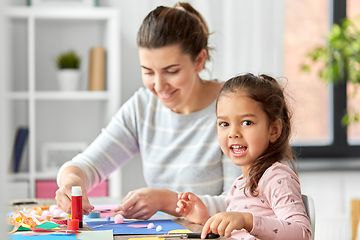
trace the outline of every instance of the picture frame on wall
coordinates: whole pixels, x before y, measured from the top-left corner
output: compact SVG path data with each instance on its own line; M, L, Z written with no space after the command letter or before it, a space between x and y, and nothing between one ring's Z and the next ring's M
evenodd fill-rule
M98 0L27 0L27 5L31 6L48 7L91 7L98 6Z
M85 142L47 142L42 145L41 152L41 172L57 172L60 167L67 161L70 160L79 153L81 153L89 145Z

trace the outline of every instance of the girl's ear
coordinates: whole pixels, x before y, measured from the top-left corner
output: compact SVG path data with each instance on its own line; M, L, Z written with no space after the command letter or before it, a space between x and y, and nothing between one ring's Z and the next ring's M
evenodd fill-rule
M200 53L198 55L195 60L196 67L196 71L197 73L201 72L204 69L205 61L206 63L207 53L205 49L202 49Z
M280 119L278 118L271 123L270 128L270 136L269 140L272 144L273 143L278 139L281 134L282 130L282 123Z

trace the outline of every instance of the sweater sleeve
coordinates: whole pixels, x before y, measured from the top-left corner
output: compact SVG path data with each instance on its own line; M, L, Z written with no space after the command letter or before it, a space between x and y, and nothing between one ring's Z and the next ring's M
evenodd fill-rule
M261 239L274 239L278 240L289 239L289 237L294 240L303 240L311 238L310 222L305 210L302 200L301 195L300 183L296 175L290 172L279 171L274 169L272 173L263 174L266 175L259 186L263 198L269 206L274 212L277 218L273 218L257 214L253 214L253 228L250 234Z
M224 154L222 154L223 180L223 191L220 195L216 196L205 195L199 196L200 198L204 203L207 207L210 216L212 216L220 212L226 211L227 206L225 202L225 200L226 196L230 189L233 183L234 179L238 178L242 173L241 168L241 167L234 165L232 161Z
M85 150L63 165L58 172L57 181L59 186L59 177L64 168L68 166L77 166L82 170L85 176L85 186L87 190L89 190L104 180L115 170L123 165L139 152L138 140L136 124L136 120L135 97L133 96L124 104L112 118L108 125L101 132L97 137Z

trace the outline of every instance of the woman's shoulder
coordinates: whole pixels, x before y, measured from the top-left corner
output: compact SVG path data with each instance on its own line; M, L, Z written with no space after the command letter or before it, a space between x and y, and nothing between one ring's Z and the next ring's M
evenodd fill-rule
M135 98L141 99L148 100L154 96L151 91L147 88L143 87L140 87L133 95L134 99Z
M149 89L142 87L139 88L139 89L134 92L134 93L126 102L131 105L133 104L140 105L145 105L149 104L149 103L157 100L157 99L154 95Z

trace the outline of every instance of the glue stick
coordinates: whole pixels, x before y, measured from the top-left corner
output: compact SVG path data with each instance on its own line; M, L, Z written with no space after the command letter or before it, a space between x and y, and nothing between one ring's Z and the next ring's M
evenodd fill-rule
M79 221L79 228L82 228L83 226L83 221L82 198L82 190L80 186L74 186L72 187L71 196L71 209L72 219L78 219Z

